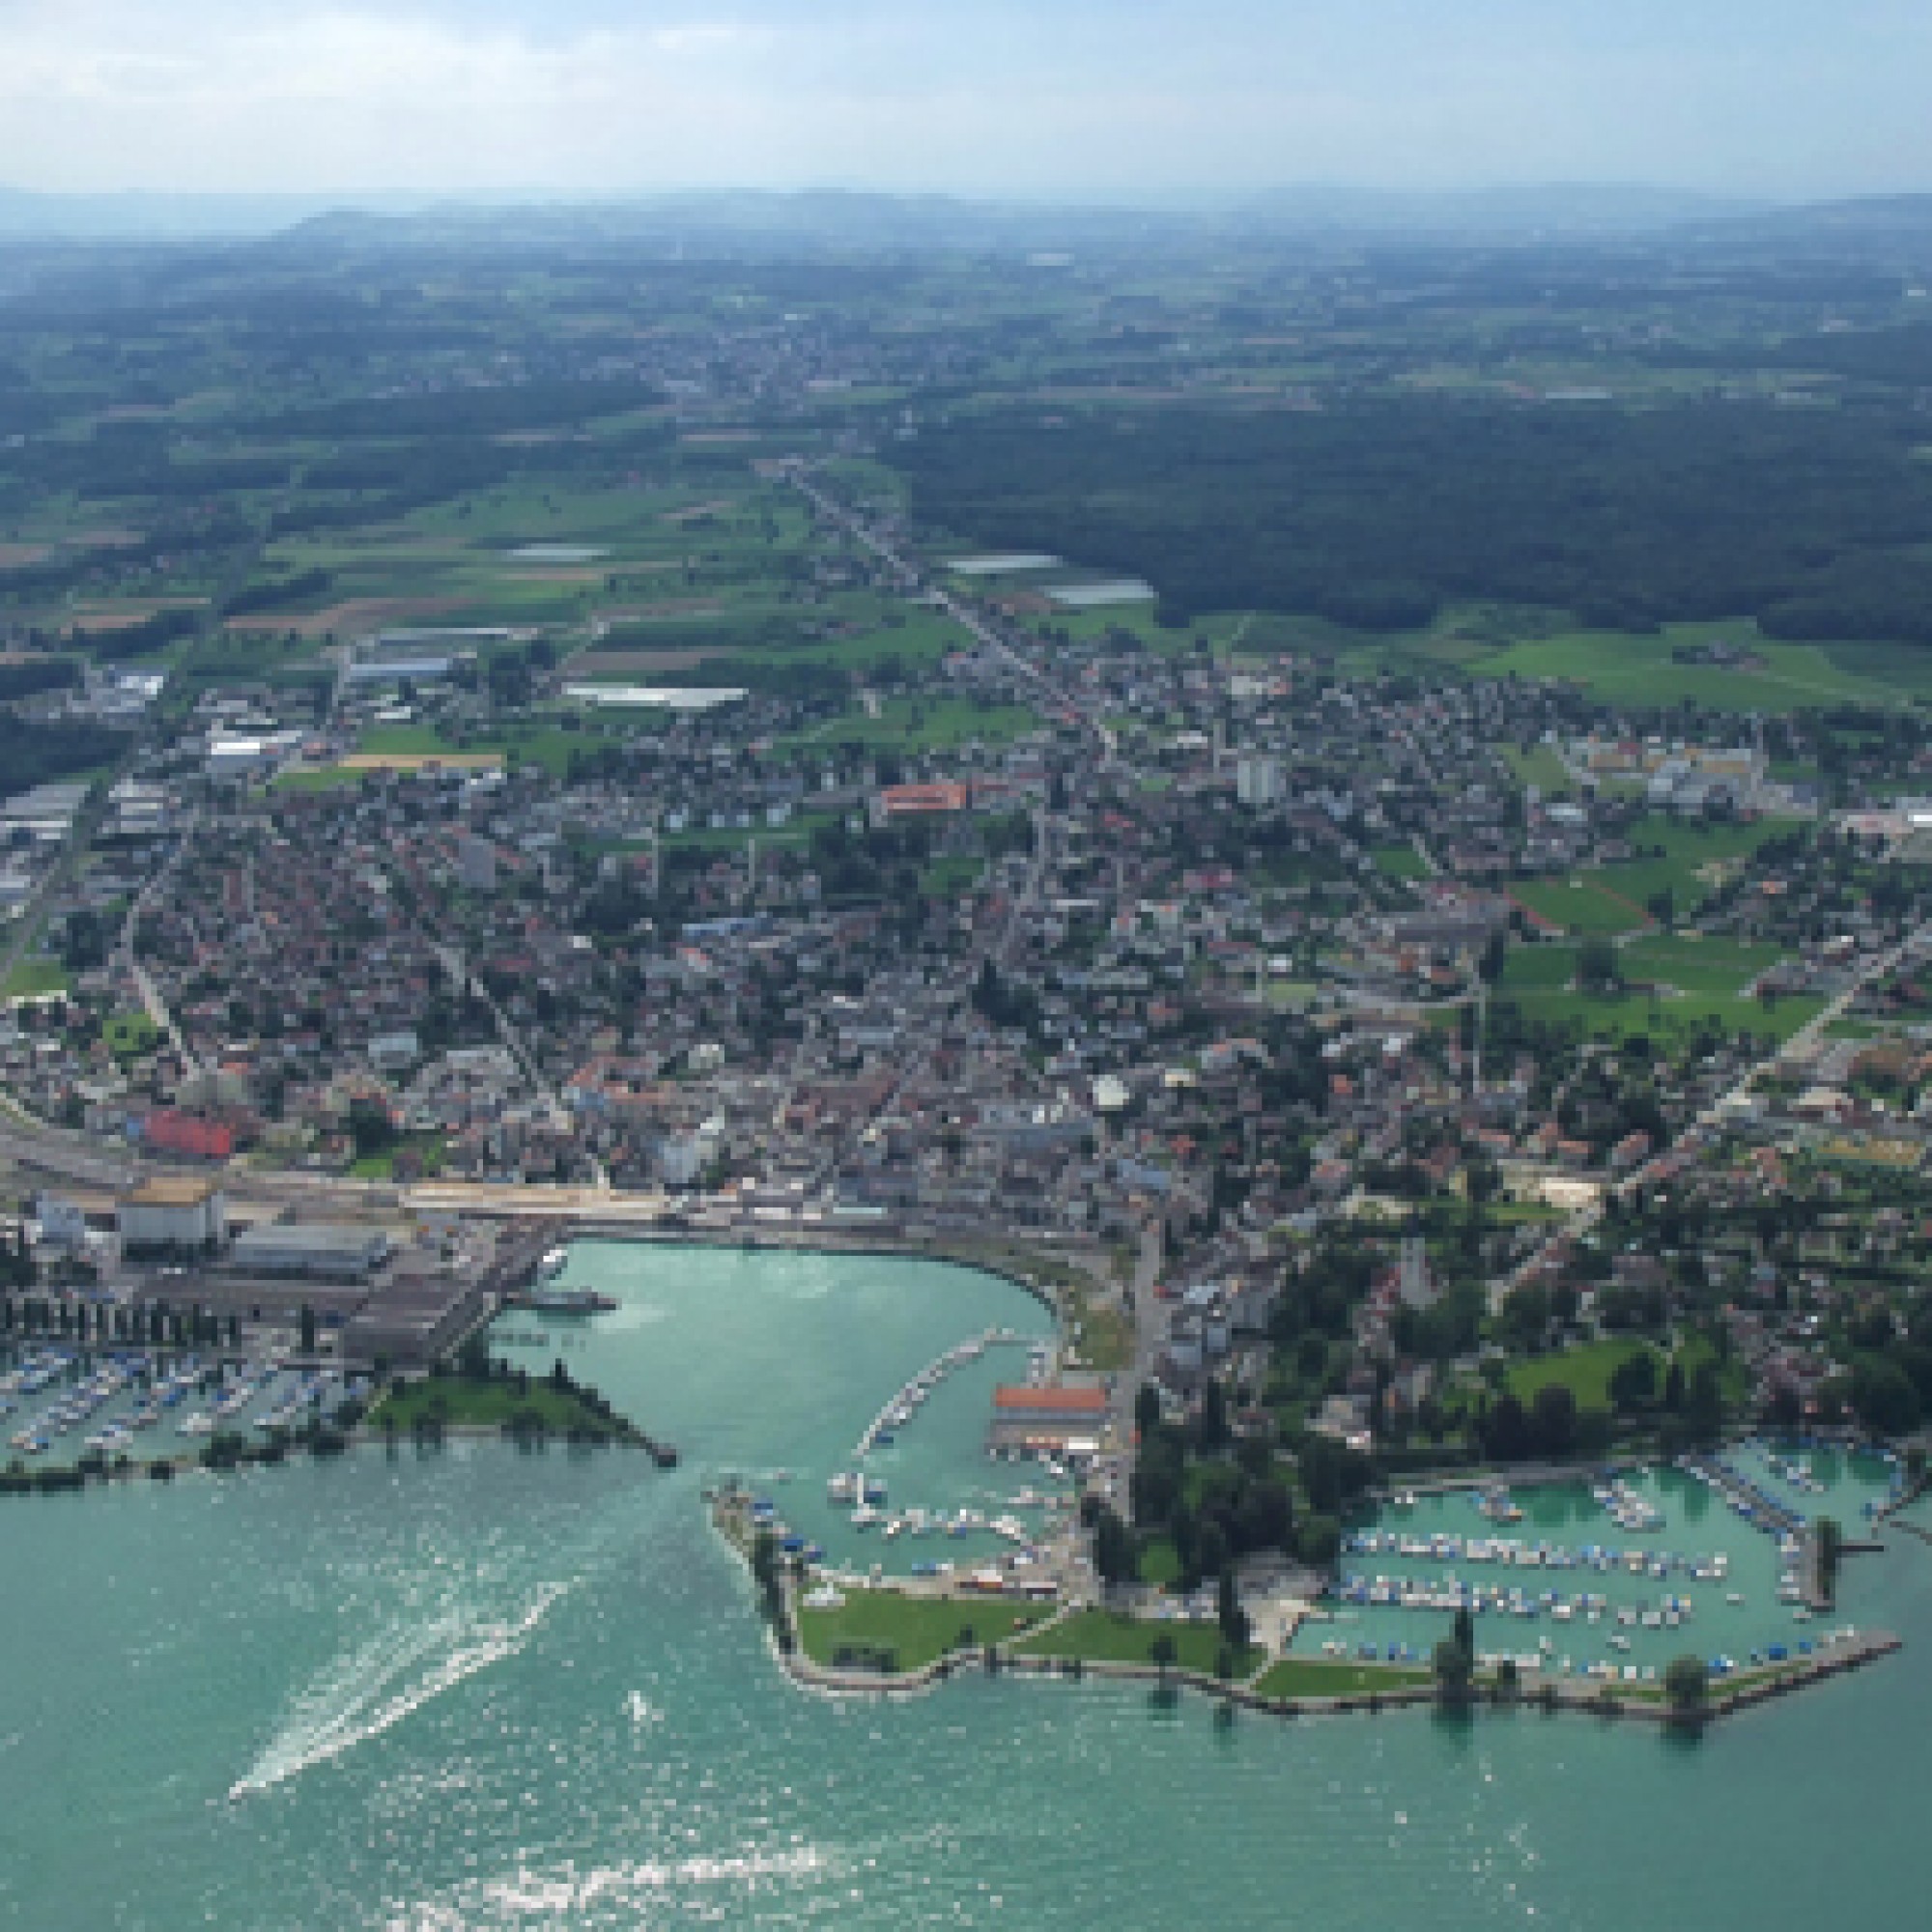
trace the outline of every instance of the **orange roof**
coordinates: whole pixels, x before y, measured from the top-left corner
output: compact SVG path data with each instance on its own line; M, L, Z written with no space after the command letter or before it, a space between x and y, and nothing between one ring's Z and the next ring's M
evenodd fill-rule
M1105 1412L1107 1406L1106 1392L1098 1386L1048 1385L1010 1385L998 1387L995 1394L995 1408L1008 1413L1080 1413L1097 1416Z
M958 811L966 810L969 792L964 784L947 781L928 783L903 784L885 788L880 796L887 813L931 811Z

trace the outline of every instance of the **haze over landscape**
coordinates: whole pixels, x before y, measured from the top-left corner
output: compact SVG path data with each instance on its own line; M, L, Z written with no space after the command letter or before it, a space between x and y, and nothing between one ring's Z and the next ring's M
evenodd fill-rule
M248 0L9 0L0 10L0 181L38 190L363 195L528 193L601 198L694 187L844 186L1006 197L1122 200L1240 197L1299 182L1411 191L1582 182L1638 182L1729 197L1811 199L1932 185L1932 140L1921 85L1932 60L1932 17L1907 0L1858 0L1828 10L1785 0L1632 1L1614 8L1523 0L1371 0L1342 9L1306 0L978 0L968 7L884 0L295 0L269 10Z

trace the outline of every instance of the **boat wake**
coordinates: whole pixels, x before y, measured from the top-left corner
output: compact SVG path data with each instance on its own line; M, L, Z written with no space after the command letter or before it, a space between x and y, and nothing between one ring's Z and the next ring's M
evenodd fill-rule
M390 1922L426 1932L464 1932L481 1922L568 1922L593 1911L641 1910L671 1894L696 1889L768 1889L776 1881L820 1881L838 1872L841 1863L820 1847L802 1847L709 1856L627 1861L586 1868L572 1863L548 1871L521 1869L512 1875L479 1882L454 1896L410 1904Z
M473 1608L450 1610L421 1622L398 1625L339 1659L299 1696L283 1727L228 1793L231 1803L263 1793L386 1731L440 1693L520 1650L568 1586L547 1582L522 1610L506 1618L490 1618Z

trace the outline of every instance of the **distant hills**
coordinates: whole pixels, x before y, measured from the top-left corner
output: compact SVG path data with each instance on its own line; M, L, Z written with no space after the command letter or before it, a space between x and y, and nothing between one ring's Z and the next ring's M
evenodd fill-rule
M338 198L252 195L56 195L0 187L0 245L11 241L239 241L311 251L626 250L699 256L923 255L959 252L1054 257L1151 247L1183 251L1239 241L1339 243L1399 241L1551 245L1630 242L1729 253L1772 252L1819 258L1932 261L1932 195L1905 195L1775 207L1636 185L1581 183L1426 194L1322 185L1289 186L1214 207L1065 206L835 190L696 192L593 202L506 198L495 204L418 197Z

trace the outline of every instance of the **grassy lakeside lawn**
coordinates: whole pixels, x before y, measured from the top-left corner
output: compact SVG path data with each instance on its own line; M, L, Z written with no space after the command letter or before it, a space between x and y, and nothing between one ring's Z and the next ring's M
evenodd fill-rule
M1269 1699L1296 1699L1351 1697L1428 1686L1434 1681L1430 1671L1391 1665L1307 1660L1290 1657L1271 1665L1252 1687L1256 1694Z
M1610 1377L1627 1361L1648 1352L1656 1359L1659 1387L1667 1368L1662 1351L1645 1342L1634 1339L1603 1339L1549 1354L1511 1363L1507 1373L1507 1388L1528 1406L1543 1388L1561 1385L1570 1389L1578 1409L1609 1410L1612 1406L1609 1391Z
M522 1391L514 1378L476 1378L438 1374L388 1391L373 1406L366 1421L380 1432L392 1422L399 1431L411 1431L420 1423L456 1427L501 1428L526 1416L538 1419L550 1432L565 1435L573 1431L606 1439L625 1440L635 1434L627 1423L614 1423L590 1408L577 1390L558 1390L546 1377L532 1376Z
M1075 1612L1037 1636L1014 1644L1016 1653L1045 1657L1077 1658L1084 1662L1118 1662L1153 1664L1153 1645L1165 1634L1175 1645L1175 1666L1211 1676L1225 1640L1216 1625L1145 1620L1097 1609ZM1264 1662L1264 1652L1251 1644L1236 1662L1236 1677L1248 1675Z
M1719 1363L1711 1343L1699 1337L1688 1342L1670 1357L1652 1344L1635 1338L1604 1338L1553 1353L1512 1362L1507 1372L1507 1388L1528 1407L1542 1388L1558 1384L1569 1388L1578 1408L1608 1412L1612 1406L1608 1383L1622 1363L1648 1352L1655 1358L1659 1390L1672 1362L1681 1369L1688 1384L1706 1361L1718 1363L1720 1386L1727 1401L1742 1401L1748 1390L1746 1375L1737 1363Z
M806 1656L819 1664L834 1665L842 1650L889 1654L895 1671L914 1672L954 1649L1006 1642L1046 1614L1038 1606L1012 1605L990 1599L921 1598L884 1589L851 1591L839 1608L798 1610L799 1635Z

